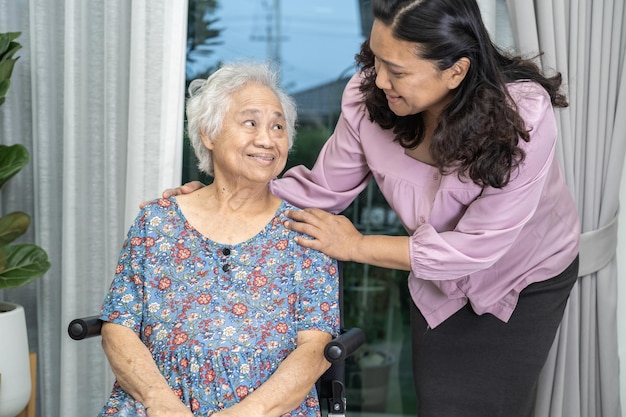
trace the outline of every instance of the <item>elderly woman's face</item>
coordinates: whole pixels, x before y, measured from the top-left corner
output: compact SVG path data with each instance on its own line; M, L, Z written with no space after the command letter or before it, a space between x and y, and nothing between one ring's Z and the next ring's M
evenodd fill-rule
M279 100L271 89L259 84L251 83L232 95L229 109L223 122L222 130L213 142L205 143L207 147L213 151L213 160L216 179L219 175L236 178L238 182L246 178L249 182L268 184L270 180L278 176L285 166L289 149L286 123L282 107Z

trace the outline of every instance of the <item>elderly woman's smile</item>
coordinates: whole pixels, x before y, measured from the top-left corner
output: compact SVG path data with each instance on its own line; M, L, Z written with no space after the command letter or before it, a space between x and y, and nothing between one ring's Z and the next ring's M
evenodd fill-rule
M267 161L270 162L274 160L276 158L272 155L254 154L250 154L248 155L254 158L257 158L263 161Z

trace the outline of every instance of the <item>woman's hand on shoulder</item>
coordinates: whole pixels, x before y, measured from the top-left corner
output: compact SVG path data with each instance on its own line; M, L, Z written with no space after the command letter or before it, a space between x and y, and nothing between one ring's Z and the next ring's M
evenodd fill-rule
M358 247L358 243L362 240L363 236L354 226L348 218L342 215L335 215L320 209L312 208L308 208L301 211L293 210L288 211L287 216L293 221L286 221L285 226L290 229L310 236L310 238L300 237L296 237L296 242L305 247L320 251L329 256L341 261L354 261L353 251Z
M175 188L168 188L162 192L162 198L168 198L174 196L185 194L188 194L206 186L202 182L198 181L192 181ZM148 201L144 201L140 204L140 208L142 209L147 205Z
M162 198L167 198L178 195L188 194L206 186L202 182L198 181L191 181L180 186L176 188L172 188L164 190L162 194Z

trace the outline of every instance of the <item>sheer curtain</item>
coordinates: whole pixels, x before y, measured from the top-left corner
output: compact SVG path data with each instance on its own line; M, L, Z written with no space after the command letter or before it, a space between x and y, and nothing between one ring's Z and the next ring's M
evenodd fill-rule
M561 137L559 150L567 179L578 205L582 226L580 278L571 295L564 319L547 363L540 378L535 415L555 417L620 417L617 324L617 289L618 275L616 254L620 183L626 150L626 72L624 61L626 54L626 14L623 0L550 0L520 1L508 0L518 47L523 53L545 52L541 59L544 69L555 69L563 73L570 108L558 111ZM621 271L621 281L626 277L626 273Z
M621 404L626 404L626 309L626 280L624 271L626 271L626 257L620 256L618 260L618 271L620 271L621 279L618 279L618 342L619 348L618 352L621 359L619 364L620 376L620 394ZM623 254L626 253L626 210L623 208L626 207L626 170L623 170L620 195L620 220L619 224L617 253Z
M32 162L2 194L2 209L18 207L33 214L31 237L48 251L53 268L41 279L25 288L4 292L2 298L24 304L28 317L30 349L38 352L38 415L46 417L96 415L111 387L112 378L98 341L73 342L66 334L66 325L72 318L96 313L108 287L125 233L143 200L157 197L164 188L180 184L187 5L186 0L0 0L0 31L20 31L23 49L14 73L8 99L0 111L0 142L5 143L24 143L32 152Z

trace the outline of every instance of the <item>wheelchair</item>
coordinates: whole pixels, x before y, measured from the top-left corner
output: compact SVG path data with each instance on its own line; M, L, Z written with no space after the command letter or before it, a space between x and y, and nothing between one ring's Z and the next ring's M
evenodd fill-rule
M340 307L340 334L325 346L324 353L326 359L331 363L331 367L320 377L316 384L320 404L325 400L328 417L345 417L347 405L345 390L345 360L361 346L365 340L364 332L359 328L343 329L343 307L342 268L340 267L339 303ZM78 341L93 337L99 336L103 322L96 315L73 319L69 324L67 329L69 337Z

